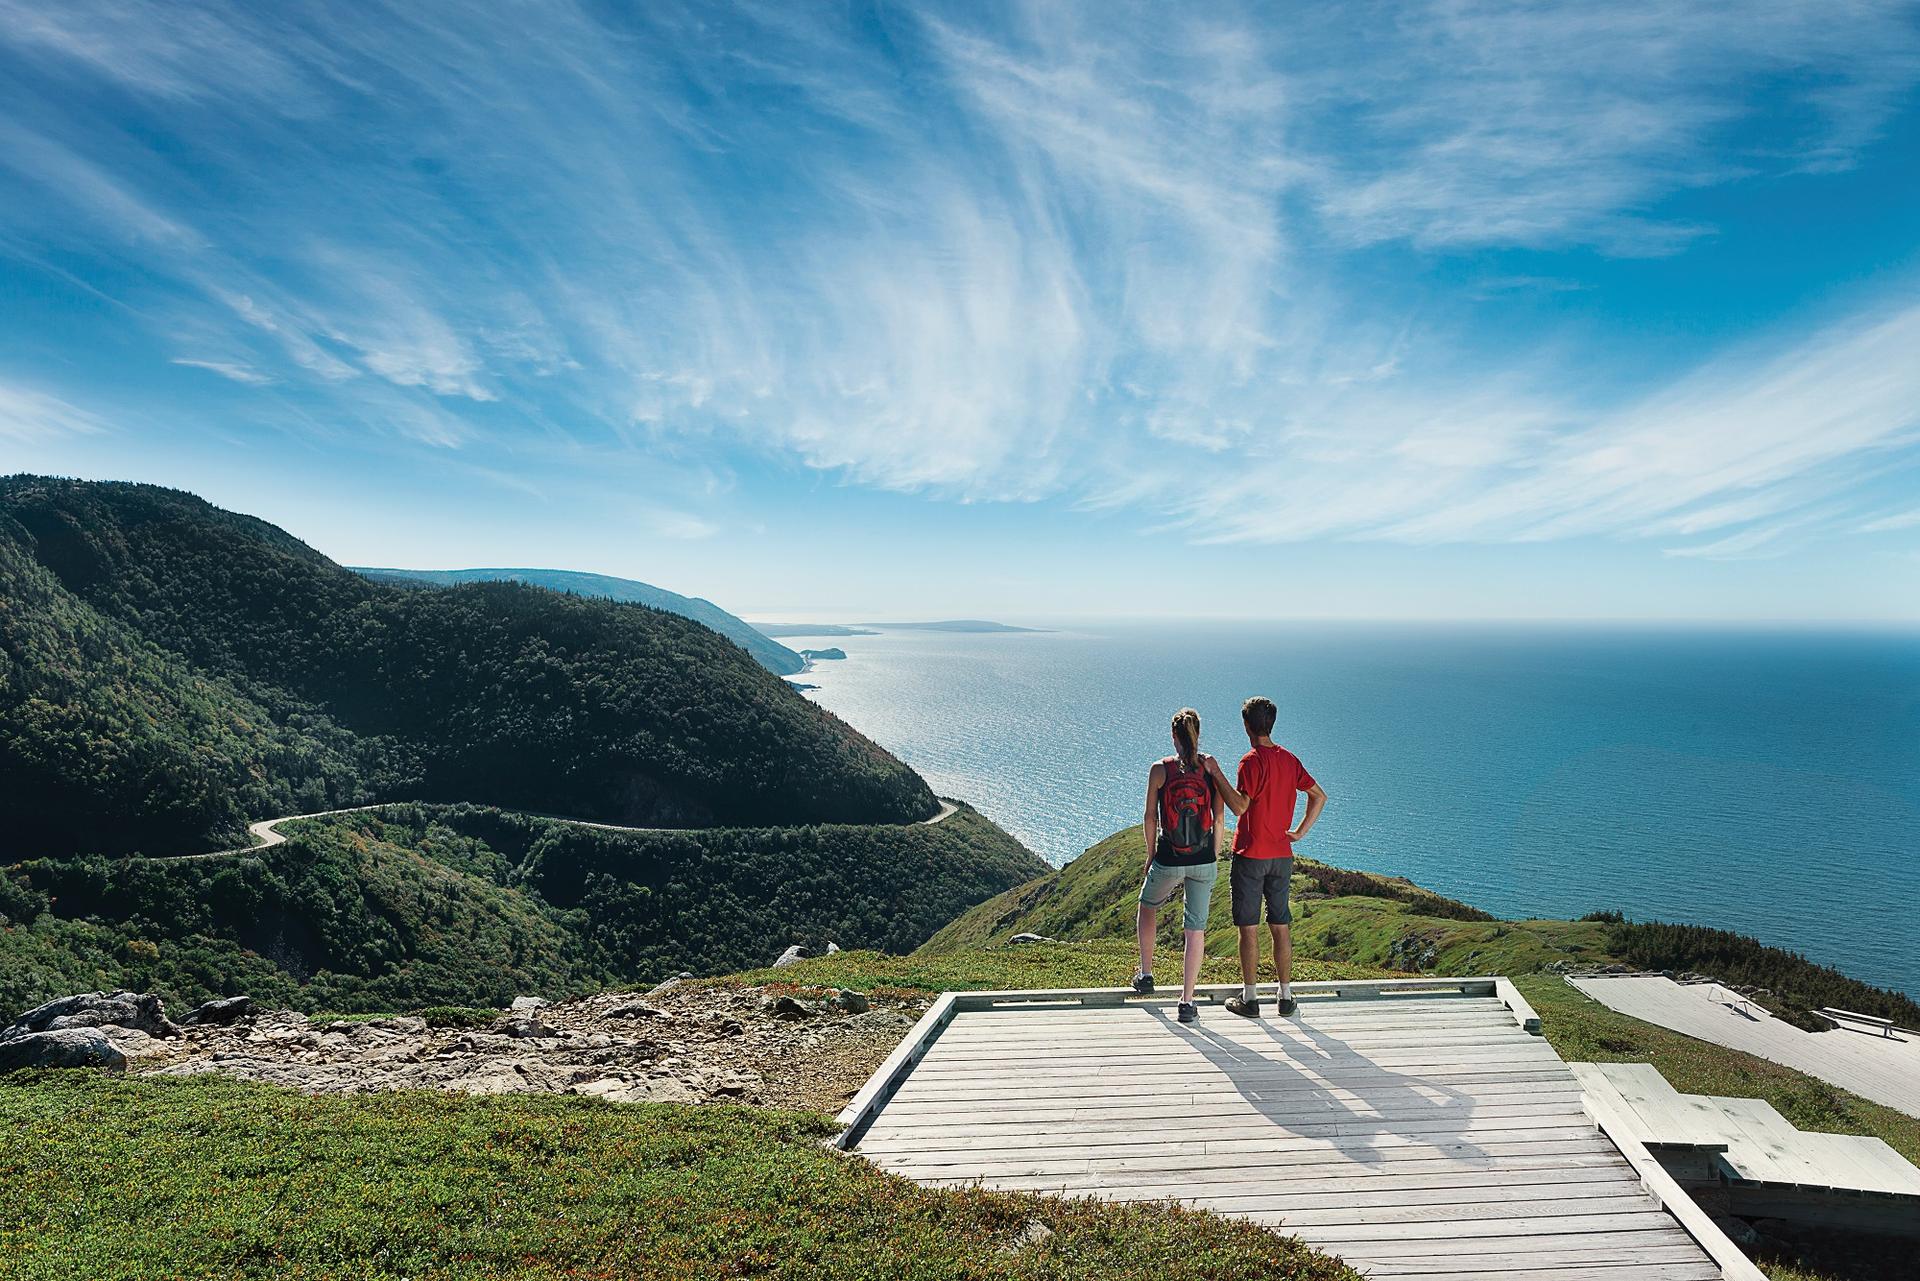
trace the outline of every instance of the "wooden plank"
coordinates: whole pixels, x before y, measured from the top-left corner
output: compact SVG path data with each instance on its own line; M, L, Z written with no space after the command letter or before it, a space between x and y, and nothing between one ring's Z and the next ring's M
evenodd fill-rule
M1578 1091L1554 1096L1525 1096L1511 1100L1461 1100L1437 1105L1420 1100L1355 1106L1334 1102L1308 1107L1293 1101L1263 1102L1234 1098L1213 1098L1198 1106L1165 1104L1149 1107L1116 1107L1098 1099L1044 1114L975 1110L937 1114L923 1113L896 1116L890 1106L868 1133L962 1133L974 1130L1052 1134L1067 1129L1124 1129L1134 1131L1184 1131L1191 1127L1306 1126L1352 1123L1383 1125L1441 1120L1469 1124L1479 1118L1491 1121L1519 1117L1569 1117L1585 1120Z
M1571 1236L1674 1228L1672 1219L1648 1199L1635 1203L1649 1207L1609 1213L1567 1214L1340 1225L1330 1228L1328 1233L1342 1242L1360 1245L1370 1242L1469 1241L1483 1247L1495 1241L1538 1236ZM1238 1217L1285 1226L1285 1215L1251 1214ZM1314 1240L1318 1235L1309 1231L1304 1239Z
M1424 1016L1332 1024L1316 1020L1252 1020L1226 1015L1203 1016L1197 1023L1180 1024L1170 1010L1163 1018L1117 1019L1105 1026L1061 1027L1035 1021L1023 1026L989 1027L968 1026L967 1019L957 1019L948 1034L956 1044L1001 1046L1127 1044L1157 1036L1188 1038L1201 1033L1254 1043L1273 1036L1383 1039L1394 1034L1477 1031L1524 1036L1508 1017L1493 1012L1471 1011L1451 1016Z
M1129 1099L1144 1097L1198 1101L1203 1097L1225 1095L1264 1099L1303 1095L1366 1094L1387 1088L1417 1096L1439 1092L1471 1095L1480 1090L1529 1088L1563 1090L1568 1080L1563 1069L1546 1064L1516 1066L1487 1064L1422 1073L1417 1077L1381 1070L1360 1070L1323 1074L1290 1069L1272 1074L1275 1079L1264 1084L1245 1076L1177 1074L1168 1080L1107 1081L1096 1090L1097 1096L1124 1106ZM1044 1106L1060 1096L1043 1087L1035 1089L1004 1074L971 1081L945 1082L932 1074L909 1076L894 1098L915 1104L986 1102L1005 1107ZM1017 1085L1023 1092L1014 1094L1008 1085Z
M1352 1261L1431 1260L1452 1270L1474 1265L1493 1271L1574 1263L1621 1262L1674 1262L1700 1259L1700 1249L1670 1224L1661 1227L1589 1234L1529 1234L1518 1237L1492 1237L1482 1241L1448 1241L1429 1238L1393 1239L1350 1239L1335 1231L1309 1231L1296 1234L1316 1247Z
M1512 1024L1447 1025L1416 1023L1379 1030L1352 1031L1335 1034L1311 1026L1281 1025L1265 1028L1246 1023L1235 1024L1213 1023L1181 1025L1170 1020L1166 1026L1140 1028L1130 1032L1062 1037L1040 1029L1029 1035L981 1037L958 1032L942 1037L942 1053L984 1057L1030 1056L1054 1052L1089 1055L1157 1049L1217 1049L1256 1052L1274 1045L1309 1049L1436 1044L1515 1044L1522 1035Z
M1480 1195L1488 1189L1538 1188L1617 1183L1638 1188L1638 1180L1612 1152L1595 1151L1584 1155L1520 1156L1468 1161L1429 1160L1364 1163L1337 1157L1321 1164L1272 1167L1261 1164L1236 1164L1208 1169L1103 1171L1064 1175L1011 1176L994 1179L993 1186L1009 1190L1097 1193L1104 1198L1154 1200L1176 1198L1184 1192L1259 1194L1287 1197L1401 1195L1426 1191ZM937 1186L970 1186L980 1180L960 1178L929 1178L926 1183Z
M1473 1150L1484 1142L1556 1142L1579 1138L1589 1132L1585 1126L1565 1125L1466 1134L1456 1129L1409 1134L1369 1131L1310 1135L1266 1134L1204 1139L1197 1143L1137 1138L1124 1142L1121 1136L1066 1136L1074 1141L1035 1144L989 1138L953 1140L937 1147L926 1141L887 1138L862 1144L860 1150L874 1156L887 1156L896 1164L920 1166L967 1164L995 1158L1019 1158L1039 1148L1050 1157L1089 1156L1166 1156L1169 1152L1198 1149L1201 1154L1245 1156L1305 1151L1336 1151L1366 1153L1396 1147L1419 1147L1450 1153Z
M1512 1020L1502 1003L1489 999L1456 996L1439 998L1383 997L1365 1003L1307 999L1298 1003L1295 1015L1278 1016L1271 993L1262 993L1262 1014L1255 1019L1231 1014L1224 1010L1224 998L1197 998L1202 1023L1223 1022L1251 1027L1293 1022L1330 1027L1364 1026L1373 1022L1400 1022L1415 1018L1494 1014ZM1173 994L1136 998L1121 1006L1095 1009L1072 1005L1038 1004L966 1012L969 1025L989 1029L1011 1028L1036 1023L1065 1030L1081 1030L1111 1026L1171 1022L1175 1017L1178 997Z
M1673 1089L1656 1067L1642 1063L1612 1063L1585 1065L1607 1081L1625 1104L1628 1120L1639 1122L1636 1133L1643 1142L1668 1146L1691 1146L1723 1151L1726 1145L1724 1118L1712 1101L1697 1095L1683 1095Z
M1260 1092L1262 1098L1294 1098L1332 1105L1344 1102L1364 1103L1377 1096L1369 1087L1392 1087L1384 1092L1393 1097L1449 1100L1581 1093L1579 1085L1558 1071L1513 1072L1468 1074L1459 1079L1408 1078L1404 1075L1382 1072L1342 1074L1322 1079L1298 1079ZM991 1099L1000 1111L1044 1110L1084 1105L1083 1101L1048 1093L1010 1094L1004 1080L987 1082L961 1094L935 1093L931 1075L923 1081L910 1076L886 1107L891 1114L896 1107L906 1113L959 1111L962 1101ZM1130 1094L1117 1083L1088 1096L1120 1107L1157 1103L1198 1105L1204 1097L1247 1097L1247 1092L1222 1073L1168 1087L1141 1084Z
M1332 1179L1347 1187L1420 1185L1463 1179L1495 1184L1508 1175L1518 1180L1629 1176L1612 1147L1595 1141L1584 1147L1546 1144L1499 1145L1500 1149L1458 1157L1419 1148L1379 1151L1361 1160L1338 1150L1275 1155L1256 1162L1202 1155L1202 1165L1166 1166L1147 1159L1071 1160L1035 1173L1009 1173L1007 1163L994 1175L957 1174L930 1170L921 1180L931 1185L958 1186L977 1184L1028 1191L1068 1186L1083 1192L1122 1187L1205 1187L1249 1183L1265 1187L1323 1187Z
M1375 1260L1367 1265L1367 1274L1376 1277L1422 1277L1427 1281L1469 1281L1518 1273L1543 1281L1718 1281L1721 1269L1704 1257L1690 1242L1683 1246L1647 1246L1630 1262L1608 1262L1603 1251L1595 1263L1569 1258L1542 1268L1533 1255L1497 1257L1471 1271L1459 1271L1464 1260L1447 1255Z
M1294 1059L1272 1057L1228 1067L1199 1060L1168 1060L1116 1061L1097 1066L1068 1062L995 1065L964 1061L948 1064L935 1056L920 1064L915 1075L950 1083L1008 1081L1028 1092L1051 1088L1094 1087L1126 1080L1175 1082L1205 1080L1229 1080L1251 1086L1289 1081L1338 1081L1372 1071L1384 1089L1394 1083L1381 1078L1398 1076L1409 1088L1433 1073L1478 1069L1497 1065L1539 1067L1553 1066L1556 1061L1542 1041L1539 1053L1527 1047L1490 1047L1384 1052L1376 1056L1349 1055Z
M1510 1168L1531 1158L1547 1163L1593 1159L1612 1164L1618 1154L1600 1137L1588 1133L1578 1138L1385 1147L1330 1143L1295 1150L1260 1154L1258 1165L1269 1168L1310 1166L1399 1168L1421 1163L1430 1168ZM1047 1176L1069 1177L1092 1173L1161 1175L1173 1172L1218 1169L1243 1171L1254 1166L1241 1154L1154 1151L1143 1154L1084 1150L1069 1154L1038 1149L940 1165L899 1157L873 1156L875 1163L918 1178L991 1182L996 1179Z
M1532 1182L1492 1182L1483 1177L1475 1183L1457 1175L1448 1186L1422 1187L1405 1180L1383 1180L1366 1188L1356 1188L1343 1179L1337 1186L1323 1180L1281 1185L1272 1181L1181 1185L1111 1185L1100 1190L1101 1200L1178 1203L1204 1206L1222 1214L1253 1209L1298 1210L1491 1204L1633 1197L1647 1199L1638 1182L1617 1171L1600 1171L1605 1177L1583 1180L1535 1173Z
M1411 978L1407 979L1306 981L1291 985L1297 1000L1330 999L1349 1001L1388 998L1407 994L1477 996L1493 995L1493 978ZM1139 997L1128 987L1103 988L1010 990L956 993L964 1011L1046 1003L1071 1004L1093 1007L1125 1004ZM1201 984L1195 992L1219 1000L1239 993L1240 984Z
M1121 1135L1136 1141L1148 1135L1166 1142L1203 1141L1268 1133L1306 1137L1368 1135L1487 1134L1509 1130L1578 1127L1590 1124L1576 1102L1495 1115L1469 1110L1436 1113L1430 1116L1359 1117L1343 1115L1309 1119L1273 1118L1257 1113L1193 1117L1152 1126L1126 1115L1096 1116L1072 1123L1019 1121L1003 1122L988 1117L945 1125L896 1126L882 1118L871 1125L861 1144L862 1151L879 1152L914 1146L938 1147L1016 1146L1023 1140L1061 1146L1060 1139L1071 1138L1073 1145L1086 1146Z
M1676 1262L1664 1264L1623 1264L1571 1265L1547 1268L1524 1266L1527 1276L1538 1281L1720 1281L1720 1269L1710 1262ZM1478 1281L1492 1274L1483 1267L1470 1272L1437 1271L1426 1264L1414 1269L1375 1265L1367 1270L1374 1277L1418 1276L1424 1281Z
M1255 1099L1229 1086L1208 1094L1177 1091L1115 1097L1103 1091L1088 1098L1054 1097L1008 1099L1003 1103L984 1095L978 1102L993 1101L993 1119L1070 1122L1098 1112L1129 1117L1139 1122L1188 1117L1205 1111L1229 1115L1270 1115L1273 1108L1297 1109L1307 1117L1340 1110L1358 1115L1419 1114L1422 1110L1483 1106L1492 1108L1560 1102L1577 1112L1580 1090L1551 1082L1527 1082L1515 1087L1477 1087L1435 1097L1435 1091L1398 1091L1393 1098L1375 1101L1351 1090L1312 1087ZM898 1126L942 1124L976 1115L979 1110L945 1099L922 1102L902 1091L885 1109L888 1124Z
M1738 1177L1755 1181L1791 1184L1820 1183L1820 1171L1796 1150L1800 1134L1771 1105L1757 1099L1717 1098L1713 1100L1725 1122L1729 1142L1722 1159Z
M1116 1102L1110 1099L1062 1100L1059 1106L1045 1109L955 1109L945 1104L926 1110L912 1110L912 1104L887 1107L884 1120L872 1129L929 1130L974 1125L1034 1127L1042 1131L1066 1126L1110 1122L1144 1129L1162 1125L1179 1128L1179 1122L1211 1118L1220 1123L1263 1122L1285 1124L1345 1120L1381 1121L1425 1118L1556 1114L1580 1116L1580 1091L1571 1090L1553 1093L1460 1098L1434 1102L1420 1097L1369 1102L1361 1098L1297 1097L1257 1101L1237 1095L1204 1096L1198 1103L1186 1098L1143 1097Z
M1815 1162L1829 1186L1842 1189L1855 1189L1909 1197L1920 1197L1920 1171L1883 1140L1871 1137L1802 1132L1799 1142L1801 1153ZM1920 1206L1914 1212L1920 1216Z
M1263 1204L1235 1204L1235 1217L1274 1216L1289 1232L1316 1229L1367 1229L1400 1224L1415 1232L1456 1223L1476 1224L1472 1234L1479 1235L1481 1225L1496 1222L1556 1220L1566 1218L1589 1220L1652 1215L1664 1220L1665 1216L1643 1189L1635 1185L1599 1196L1529 1200L1522 1198L1462 1202L1373 1205L1346 1204L1312 1209L1267 1201ZM1194 1202L1202 1208L1219 1210L1221 1205L1206 1197Z

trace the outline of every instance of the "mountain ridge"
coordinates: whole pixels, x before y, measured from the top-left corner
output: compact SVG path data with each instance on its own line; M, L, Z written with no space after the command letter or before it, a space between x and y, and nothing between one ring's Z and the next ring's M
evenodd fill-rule
M375 583L338 565L273 525L164 487L25 476L0 477L0 814L12 846L33 854L235 845L249 818L391 800L482 801L636 825L687 826L914 821L939 806L923 779L709 628L671 612L509 583L476 583L429 591Z
M804 670L801 656L744 620L702 597L690 597L642 581L590 572L539 568L479 568L432 570L348 566L351 571L378 582L449 586L472 582L501 581L519 582L552 590L642 604L693 619L736 642L776 675L792 675Z

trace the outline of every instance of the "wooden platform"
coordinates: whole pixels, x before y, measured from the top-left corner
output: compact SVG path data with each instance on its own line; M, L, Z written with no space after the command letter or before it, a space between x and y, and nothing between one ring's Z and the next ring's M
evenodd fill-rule
M1684 1186L1725 1184L1734 1212L1788 1218L1873 1231L1920 1235L1920 1171L1884 1141L1873 1137L1802 1132L1764 1100L1685 1094L1675 1091L1656 1068L1644 1063L1571 1064L1585 1092L1610 1104L1631 1132L1658 1155Z
M1171 1000L1136 1000L1123 990L947 994L843 1114L844 1143L887 1169L936 1187L967 1185L1133 1201L1174 1200L1271 1225L1339 1255L1371 1275L1459 1279L1505 1275L1584 1281L1761 1279L1631 1135L1616 1140L1595 1120L1571 1071L1538 1035L1535 1015L1503 979L1300 984L1301 1012L1289 1019L1242 1020L1212 1002L1237 988L1208 989L1198 1024L1178 1025Z

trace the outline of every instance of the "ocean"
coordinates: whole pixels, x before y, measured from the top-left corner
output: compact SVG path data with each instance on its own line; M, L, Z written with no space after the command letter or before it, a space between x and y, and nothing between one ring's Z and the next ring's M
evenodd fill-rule
M1552 626L1209 624L1113 626L1043 633L952 634L904 631L791 644L839 645L849 657L813 665L810 696L914 766L942 793L969 801L1056 865L1141 816L1147 766L1169 751L1168 717L1183 704L1202 712L1202 744L1231 768L1246 746L1237 711L1244 696L1265 693L1280 706L1276 740L1296 751L1332 797L1326 814L1300 852L1343 866L1398 875L1506 917L1571 917L1600 909L1739 930L1874 983L1920 995L1920 634Z

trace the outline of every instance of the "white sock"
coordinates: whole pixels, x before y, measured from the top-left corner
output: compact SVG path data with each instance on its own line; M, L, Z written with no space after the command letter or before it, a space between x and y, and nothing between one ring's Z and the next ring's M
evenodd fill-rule
M1253 984L1243 984L1241 996L1245 1001L1254 1001L1258 999L1257 992L1257 985Z
M1278 999L1291 999L1291 986L1290 982L1279 982L1276 991Z

